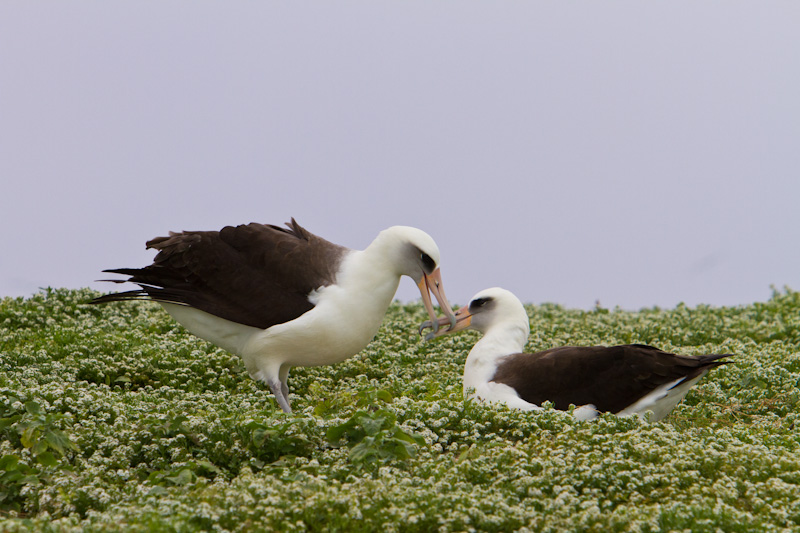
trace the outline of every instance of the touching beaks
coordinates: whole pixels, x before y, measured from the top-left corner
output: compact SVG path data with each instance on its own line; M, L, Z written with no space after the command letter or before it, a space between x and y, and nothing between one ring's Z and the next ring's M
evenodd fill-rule
M422 298L423 303L430 317L430 323L434 325L434 331L438 331L440 324L449 324L451 328L456 326L456 318L449 303L448 302L444 292L440 269L436 268L430 275L424 273L418 285ZM434 310L431 298L431 294L433 294L445 315L443 319L438 319Z
M427 333L424 340L428 341L434 338L469 328L471 324L471 320L473 315L469 313L469 306L465 306L454 313L456 320L455 324L449 323L447 316L435 321L426 321L421 324L419 330L420 336L426 328L431 328L434 330ZM450 328L446 330L441 330L438 328L450 324Z

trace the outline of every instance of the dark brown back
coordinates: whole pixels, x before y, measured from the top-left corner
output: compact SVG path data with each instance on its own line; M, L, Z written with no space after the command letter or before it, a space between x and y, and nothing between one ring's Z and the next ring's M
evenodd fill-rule
M634 345L579 347L570 346L555 348L532 354L516 354L508 356L499 366L493 380L513 387L524 400L538 405L551 400L557 409L566 410L570 404L578 405L593 404L598 410L616 413L631 405L657 387L684 377L690 379L699 375L709 368L727 363L719 360L731 354L715 354L690 357L668 353L650 346L634 344Z
M131 276L127 281L139 284L142 290L111 294L95 299L92 303L147 298L164 302L185 304L225 319L263 329L292 320L314 307L307 297L314 290L334 283L343 257L349 250L311 234L292 219L288 229L276 226L255 223L226 227L219 231L187 231L147 241L147 247L159 250L152 265L139 269L116 269L107 271Z

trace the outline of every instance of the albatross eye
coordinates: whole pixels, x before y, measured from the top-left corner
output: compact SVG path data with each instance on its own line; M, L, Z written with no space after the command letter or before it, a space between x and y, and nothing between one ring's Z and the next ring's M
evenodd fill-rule
M483 307L493 299L489 297L485 297L483 298L477 298L471 301L469 307L470 312L474 312Z
M422 251L420 257L422 263L423 269L427 274L432 273L435 268L435 263L431 257Z

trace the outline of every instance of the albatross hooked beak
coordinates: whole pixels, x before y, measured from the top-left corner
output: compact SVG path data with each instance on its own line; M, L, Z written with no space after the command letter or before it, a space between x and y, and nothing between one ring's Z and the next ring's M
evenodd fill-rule
M425 341L428 341L436 337L470 328L472 315L469 311L468 305L461 308L455 312L454 317L457 321L454 323L450 322L447 316L440 319L432 321L426 321L421 324L419 330L420 336L426 328L433 328L433 331L429 332L425 335ZM450 324L450 327L446 330L439 330L439 327Z
M425 322L433 325L434 332L438 332L440 325L449 324L452 329L456 324L456 318L449 303L446 298L443 287L440 269L436 268L430 275L424 273L418 285L422 298L423 303L429 315L431 320ZM433 308L431 297L431 292L438 302L443 312L446 316L442 319L438 319Z

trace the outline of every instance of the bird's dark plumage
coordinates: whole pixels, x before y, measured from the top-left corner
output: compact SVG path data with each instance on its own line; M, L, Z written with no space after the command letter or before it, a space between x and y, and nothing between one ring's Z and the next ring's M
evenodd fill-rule
M123 268L105 271L131 276L126 280L113 281L138 283L142 289L106 295L95 299L91 303L144 299L187 305L228 320L262 329L293 320L314 307L308 296L314 290L334 283L342 258L349 249L329 242L307 231L292 219L287 228L256 223L226 227L219 231L186 231L152 239L145 245L158 251L152 265L138 269ZM247 298L237 298L232 295L247 295Z
M618 413L659 387L683 378L690 380L712 368L729 362L721 360L731 354L688 356L672 354L647 345L634 344L607 347L601 346L582 347L568 346L555 348L532 354L520 353L507 356L499 364L492 381L505 384L514 388L523 400L540 406L544 401L551 401L557 409L566 410L570 404L578 405L593 404L598 411Z

